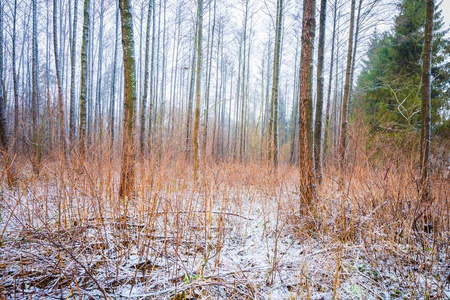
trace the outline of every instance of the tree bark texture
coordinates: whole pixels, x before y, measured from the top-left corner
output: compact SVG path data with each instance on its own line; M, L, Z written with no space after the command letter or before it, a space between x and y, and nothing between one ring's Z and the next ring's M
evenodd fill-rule
M315 31L315 0L303 0L302 38L301 63L300 68L300 96L299 103L300 113L299 122L300 138L299 142L300 158L300 189L301 201L307 210L314 198L316 193L313 153L313 132L312 115L313 111L312 86L313 54Z

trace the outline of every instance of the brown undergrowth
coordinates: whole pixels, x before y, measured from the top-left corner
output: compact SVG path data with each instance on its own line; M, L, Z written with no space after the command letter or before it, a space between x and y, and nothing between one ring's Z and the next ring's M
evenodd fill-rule
M21 180L17 187L9 188L3 181L0 193L0 293L7 298L58 298L208 299L212 298L235 299L392 299L444 299L450 297L449 197L450 185L444 168L435 171L433 179L433 202L425 207L418 202L417 157L405 154L401 148L386 145L369 151L354 139L349 151L344 188L339 188L337 184L341 172L334 166L332 154L325 161L323 184L318 188L318 198L310 214L301 214L298 186L298 167L281 164L275 173L265 162L247 162L209 161L202 165L198 182L193 181L191 164L170 152L151 159L141 159L136 166L136 190L131 197L119 201L117 194L119 175L119 160L109 158L107 151L103 151L101 158L94 156L82 159L73 154L70 168L57 159L49 159L43 162L39 177L34 177L25 158L18 158L16 165ZM432 218L430 227L425 228L422 216L425 210Z

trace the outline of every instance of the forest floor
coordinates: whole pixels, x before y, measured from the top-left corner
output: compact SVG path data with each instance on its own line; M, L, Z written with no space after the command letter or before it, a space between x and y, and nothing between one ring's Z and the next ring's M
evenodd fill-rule
M39 177L24 178L14 189L3 184L0 193L0 297L19 299L101 299L307 299L450 299L450 182L442 177L436 177L433 182L435 200L426 210L433 218L433 229L424 232L414 179L400 167L376 168L352 166L343 189L337 187L337 172L330 167L318 192L318 199L309 215L302 213L298 190L298 170L294 167L280 166L275 176L267 167L256 164L211 163L202 170L200 180L196 184L190 179L191 165L182 162L162 164L147 162L138 164L137 191L133 197L119 201L117 195L118 171L111 166L92 163L79 167L77 172L71 172L57 163L45 163Z

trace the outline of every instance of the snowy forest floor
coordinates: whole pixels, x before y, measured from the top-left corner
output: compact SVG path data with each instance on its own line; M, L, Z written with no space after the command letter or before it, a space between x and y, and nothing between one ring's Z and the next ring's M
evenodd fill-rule
M421 215L422 207L417 200L417 185L413 175L400 165L370 167L366 164L350 165L344 189L339 189L336 183L339 174L331 167L327 168L314 208L309 215L302 212L298 190L298 170L291 166L280 166L276 175L264 164L208 163L204 167L197 185L191 180L192 166L182 161L159 163L145 161L137 165L137 193L129 199L118 201L117 196L118 160L110 163L86 163L71 171L57 163L45 162L39 177L22 175L22 181L13 189L3 184L0 193L0 298L37 299L175 299L450 299L450 184L445 175L434 177L434 200L425 213L432 216L433 228L425 233ZM28 174L24 166L21 173Z

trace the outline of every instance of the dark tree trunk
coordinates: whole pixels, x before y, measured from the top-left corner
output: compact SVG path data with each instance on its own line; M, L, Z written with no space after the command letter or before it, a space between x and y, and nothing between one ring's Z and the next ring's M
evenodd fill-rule
M135 127L136 95L136 71L133 29L132 9L130 0L120 0L119 5L121 16L122 40L124 71L123 75L124 79L123 126L123 138L122 143L123 147L122 151L121 174L119 192L119 198L128 197L134 188L135 139Z
M299 144L300 156L300 187L301 201L304 206L301 210L308 209L311 203L315 198L316 192L314 168L313 149L313 134L312 113L313 109L312 105L313 101L312 96L312 81L313 59L313 52L315 32L315 0L303 0L302 42L300 76L300 98L299 102L300 114L299 122L300 138Z

